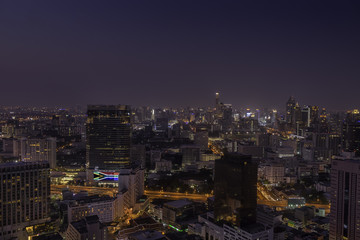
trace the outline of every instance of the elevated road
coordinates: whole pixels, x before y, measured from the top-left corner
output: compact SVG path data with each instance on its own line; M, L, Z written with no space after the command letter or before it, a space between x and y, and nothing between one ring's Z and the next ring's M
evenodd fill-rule
M68 189L74 193L78 193L81 191L87 191L89 195L102 195L115 196L118 192L117 188L94 187L90 186L85 186L63 185L51 185L51 194L61 194L63 189ZM208 197L210 197L213 195L205 194L194 194L173 192L155 191L149 190L145 190L144 194L151 199L160 198L162 199L175 200L186 198L190 200L201 202L206 202ZM264 191L258 191L258 198L257 203L259 204L266 205L271 207L275 207L286 208L287 206L287 200L276 201L270 200L265 197L268 194ZM324 208L328 214L330 210L330 204L315 204L307 203L306 206L314 206L318 208Z

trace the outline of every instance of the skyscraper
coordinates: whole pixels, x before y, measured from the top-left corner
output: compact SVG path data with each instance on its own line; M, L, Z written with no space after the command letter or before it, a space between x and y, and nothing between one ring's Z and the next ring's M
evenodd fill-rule
M30 162L44 161L48 161L52 169L56 167L56 138L22 138L19 140L14 141L14 155L19 155L22 161Z
M310 127L311 119L311 107L307 106L304 106L301 110L301 122L302 127Z
M227 131L231 130L231 127L233 122L232 109L232 105L230 104L223 104L222 107L222 130L226 132Z
M200 124L196 126L196 132L194 137L194 141L195 145L199 146L201 150L205 150L208 149L208 140L209 138L208 129L207 125L203 124Z
M216 107L217 109L220 103L219 94L218 91L215 95L216 97L215 101L216 99L215 104Z
M5 240L20 236L23 229L27 226L43 223L48 219L49 215L50 191L50 179L49 162L21 162L19 163L6 163L0 165L0 192L2 193L0 196L0 239Z
M214 187L215 195L214 212L216 220L227 220L232 222L237 226L242 226L256 223L257 191L257 164L252 160L250 156L237 153L226 153L221 160L216 160L215 165L215 183Z
M182 159L182 166L184 167L187 165L195 164L195 163L200 161L200 147L198 146L189 145L185 145L181 147Z
M360 239L360 210L359 206L360 196L360 164L359 160L352 160L349 159L345 160L332 160L331 177L331 200L330 223L330 240L355 239Z
M89 105L88 107L87 116L88 114L86 129L87 129L86 152L87 168L90 169L98 168L100 170L116 170L129 167L131 163L130 158L131 131L130 110L130 106L124 105Z
M359 111L356 109L352 111L347 113L346 119L344 121L342 125L342 146L343 150L350 152L355 152L356 156L360 156L360 115Z
M295 112L296 102L294 97L292 95L287 102L286 105L286 122L289 124L294 124L295 122Z

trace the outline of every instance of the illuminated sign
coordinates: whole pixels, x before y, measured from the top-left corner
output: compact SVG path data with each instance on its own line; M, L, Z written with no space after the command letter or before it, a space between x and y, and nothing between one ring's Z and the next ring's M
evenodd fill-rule
M119 172L100 171L94 171L94 181L118 181L118 178Z

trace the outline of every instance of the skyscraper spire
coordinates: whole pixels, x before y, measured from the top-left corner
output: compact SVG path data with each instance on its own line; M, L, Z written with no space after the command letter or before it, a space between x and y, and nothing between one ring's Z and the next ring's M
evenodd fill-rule
M215 104L216 102L216 107L218 107L220 103L219 94L217 91L215 95L216 95L216 101Z

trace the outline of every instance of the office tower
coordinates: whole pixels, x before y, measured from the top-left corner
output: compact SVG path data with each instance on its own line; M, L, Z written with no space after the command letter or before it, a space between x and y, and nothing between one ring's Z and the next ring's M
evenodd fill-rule
M302 119L302 114L300 105L297 102L296 105L295 104L293 115L294 113L292 120L293 118L293 121L291 125L291 126L295 128L295 127L300 126Z
M360 239L360 231L359 227L360 223L360 210L359 206L360 194L360 164L359 160L346 159L344 160L332 160L331 177L331 200L330 223L330 240L351 239Z
M220 96L219 98L219 93L217 93L216 92L215 97L216 95L215 104L216 107L217 109L220 104L220 98L219 100Z
M223 115L222 122L222 129L223 131L227 131L231 130L233 120L232 111L232 105L230 104L223 104L222 109L222 117Z
M194 141L195 145L199 146L201 150L205 150L208 149L208 141L209 137L207 125L201 124L196 126L196 130L194 138Z
M310 127L311 119L311 108L308 106L304 106L301 111L301 118L302 126L305 127Z
M15 137L16 133L15 134L16 129L18 126L18 121L11 120L6 123L6 124L1 127L1 133L2 133L1 137L4 138L11 138Z
M19 163L6 163L0 165L0 181L1 191L0 214L0 239L6 240L19 236L24 228L31 225L43 223L48 220L50 196L50 181L49 162L21 162Z
M342 126L342 147L344 151L351 152L355 152L355 156L360 156L360 115L358 110L353 110L352 112L348 112L346 118L343 123Z
M182 159L182 166L185 167L186 165L190 165L200 161L200 147L191 145L185 145L181 147Z
M131 148L131 162L135 164L136 166L140 166L141 168L145 168L146 162L146 149L145 145L141 144L136 144L138 145L132 145Z
M51 169L56 168L56 138L22 138L19 140L14 140L14 155L20 156L21 161L29 162L48 161Z
M317 106L311 106L310 120L311 124L315 124L319 122L319 107Z
M228 153L223 156L223 158L215 161L215 171L214 190L215 196L214 211L215 219L220 220L224 219L230 221L237 226L243 226L256 223L257 191L257 164L252 160L250 156L237 153Z
M162 117L160 118L156 118L156 121L154 131L156 135L157 136L161 137L165 137L165 138L169 137L169 129L168 125L169 121L168 118Z
M100 170L116 170L129 167L131 163L130 158L131 129L130 112L130 107L126 105L89 105L87 113L88 117L87 122L86 152L87 168L92 169L98 168Z
M16 155L16 140L15 140L12 138L3 138L2 141L2 151L6 153L13 153L13 156L17 157L19 155Z
M156 118L155 131L166 132L168 131L168 122L169 122L168 118L162 117L160 118Z
M264 168L264 175L265 179L269 181L272 184L277 184L283 182L284 182L285 172L285 168L283 164L279 163L273 163L266 165Z
M286 122L289 124L293 124L295 121L295 110L296 102L294 97L292 95L287 102L286 105Z
M215 106L214 119L216 119L220 121L221 119L222 121L223 113L223 104L224 103L220 102L220 97L219 93L216 93L216 100L215 104L216 104Z
M130 209L130 208L134 208L137 202L144 194L144 170L142 169L136 168L138 169L124 169L120 170L118 182L119 182L119 193L124 199L124 203L123 207Z
M322 110L319 117L319 131L322 133L328 133L330 130L328 123L329 123L328 119L328 115L325 108L322 108Z
M273 127L277 127L277 121L278 115L277 117L278 113L277 115L277 110L275 109L272 110L271 123Z
M71 240L80 240L91 239L102 240L106 239L106 226L101 223L97 215L92 215L94 216L88 216L81 220L72 222L69 225L66 234L66 239Z

